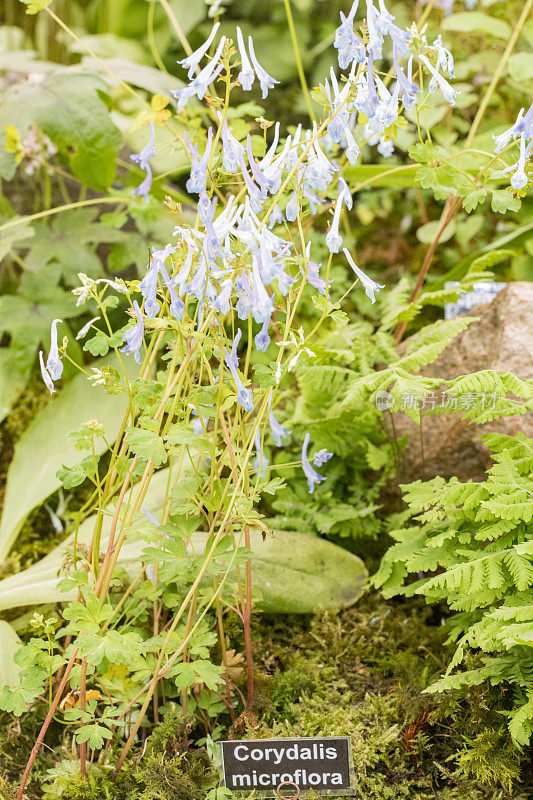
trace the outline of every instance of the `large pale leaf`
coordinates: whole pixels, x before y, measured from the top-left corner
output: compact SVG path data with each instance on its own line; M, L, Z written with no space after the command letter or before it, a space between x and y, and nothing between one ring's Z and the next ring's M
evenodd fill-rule
M462 12L451 15L444 20L442 24L442 30L464 33L479 33L488 34L496 38L506 39L510 37L511 29L507 22L488 15L481 12Z
M71 467L88 454L74 451L72 443L67 437L68 433L79 428L82 423L96 417L102 421L105 427L107 440L111 443L115 440L127 407L126 394L110 395L101 387L92 388L82 373L56 394L36 416L16 445L15 452L8 473L3 513L0 523L0 561L7 556L27 515L61 485L55 474L64 465ZM133 376L138 369L131 359L124 361ZM100 438L97 442L99 455L106 449ZM100 363L110 363L107 358Z
M67 161L75 176L83 183L96 190L104 190L109 187L115 177L117 153L121 143L121 135L113 123L101 95L106 89L106 84L97 76L65 69L51 74L47 74L42 82L15 84L4 93L0 114L0 130L5 131L7 125L13 124L23 139L31 124L35 123L53 142ZM15 173L15 155L4 156L0 162L0 176L9 181Z
M364 591L367 573L361 560L347 551L329 542L310 535L296 532L279 531L264 540L259 532L252 532L251 545L254 555L252 562L252 577L254 585L262 594L261 609L270 612L293 613L310 613L319 608L331 609L352 605ZM43 604L76 598L76 592L60 593L58 589L58 572L73 544L71 537L38 563L21 573L11 576L0 583L0 610L22 606ZM163 507L168 475L166 468L153 477L144 505L157 517ZM144 546L142 541L127 541L122 549L118 564L127 570L132 578L138 575L141 568L140 556ZM91 517L79 527L78 543L90 544L96 518ZM204 552L206 533L198 532L193 535L192 546L196 554ZM108 542L111 514L104 516L102 535L102 549ZM146 526L146 520L141 516L133 526Z
M14 661L14 656L18 649L21 647L22 643L18 636L9 623L0 619L0 687L7 685L11 686L16 684L18 680L19 668Z

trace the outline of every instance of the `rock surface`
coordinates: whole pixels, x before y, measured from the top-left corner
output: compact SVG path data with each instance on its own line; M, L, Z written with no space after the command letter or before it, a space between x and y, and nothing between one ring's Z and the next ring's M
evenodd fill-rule
M450 379L473 372L489 369L510 372L523 379L533 379L533 282L515 282L509 284L491 303L475 307L469 314L480 319L455 338L437 360L420 372L428 377ZM479 426L474 425L460 419L460 413L441 414L436 416L422 415L422 429L404 413L398 412L394 415L397 436L407 434L409 439L405 452L399 482L403 483L421 479L426 480L439 474L446 479L456 475L460 480L482 480L491 461L488 449L479 438L480 433L497 432L513 435L522 430L527 436L533 437L533 413L501 419Z

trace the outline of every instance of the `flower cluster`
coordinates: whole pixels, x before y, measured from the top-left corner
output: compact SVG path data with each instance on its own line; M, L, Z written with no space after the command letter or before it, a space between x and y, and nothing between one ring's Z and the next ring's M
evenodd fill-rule
M407 111L414 106L420 89L413 80L413 67L414 55L410 53L411 33L402 29L394 23L394 17L387 9L383 0L378 0L378 8L374 4L374 0L366 0L366 44L355 29L360 0L355 0L348 15L341 14L341 24L336 32L334 44L338 52L338 63L342 70L351 69L341 89L332 69L331 84L326 80L326 92L334 117L328 126L328 134L332 142L346 149L346 155L351 164L356 162L360 149L357 139L358 114L363 114L367 121L362 132L364 140L371 144L377 144L379 153L388 158L393 152L393 144L386 132L398 118L401 110L400 102ZM454 106L456 93L445 76L453 77L453 57L443 45L441 35L427 49L427 55L419 54L419 63L430 73L429 93L440 90L447 102ZM392 44L392 57L396 82L391 91L376 72L376 62L382 59L386 36ZM406 59L407 63L405 70L401 63Z
M79 304L90 296L98 299L98 283L105 282L116 290L134 295L130 312L132 323L124 330L122 352L142 362L146 329L153 329L156 317L163 316L170 327L179 325L193 304L197 330L212 329L220 345L217 383L228 370L242 414L259 413L259 396L267 401L270 431L276 447L291 433L278 422L272 407L274 389L266 397L248 388L247 369L239 371L240 328L229 346L224 327L230 315L257 327L249 344L264 353L272 343L271 329L278 313L287 314L292 289L302 290L306 284L327 298L330 289L329 258L326 277L321 276L322 265L312 259L311 244L303 239L302 218L333 211L325 242L331 254L342 252L372 304L381 286L360 270L344 243L339 227L343 210L352 208L353 198L336 159L339 155L354 164L360 156L358 121L363 114L366 141L379 143L380 152L389 156L393 149L385 134L400 114L400 104L411 109L420 91L413 81L413 56L409 53L411 34L398 27L382 0L366 0L366 25L364 39L354 29L359 0L355 0L348 15L342 15L335 39L340 68L350 70L346 79L339 79L332 68L324 85L327 117L323 123L307 129L300 125L281 142L279 122L274 126L272 139L257 158L252 137L239 140L232 131L226 107L210 112L217 125L191 139L187 133L182 137L192 165L186 187L196 204L196 221L175 227L174 240L161 249L153 248L145 276L138 282L92 281L84 276L77 293ZM201 101L222 72L229 92L235 78L245 93L258 81L263 98L277 82L259 65L251 36L246 41L239 27L236 31L237 51L225 35L216 43L219 25L216 21L205 43L181 62L190 82L174 93L180 111L194 95ZM453 59L439 36L419 59L430 74L429 92L439 88L451 104L456 94L443 75L453 76ZM275 363L274 382L279 384L284 371L291 372L304 352L313 357L302 331L291 330L292 313L283 342L277 329L279 356ZM150 137L144 148L131 158L147 175L135 192L146 200L152 183L151 159L155 156L155 126L150 122ZM42 374L51 392L62 367L57 348L56 320L52 327L52 343L46 367L41 353ZM385 36L391 40L396 81L390 89L378 75L375 62L382 58ZM307 454L309 434L303 442L302 463L311 493L323 479L311 464ZM258 426L256 470L260 476L268 466ZM332 455L322 449L313 457L315 468L323 465ZM297 222L300 239L297 246L286 223ZM197 413L193 430L205 432L205 423ZM84 335L98 320L94 317L79 335ZM281 356L284 348L291 350L283 365ZM408 59L405 73L400 61Z
M527 112L522 108L518 115L516 123L501 134L493 136L496 145L495 150L498 154L507 147L513 140L519 142L520 150L518 161L502 170L507 174L512 173L511 181L511 185L515 191L519 191L525 188L528 182L528 178L526 172L526 162L530 159L533 143L533 102Z

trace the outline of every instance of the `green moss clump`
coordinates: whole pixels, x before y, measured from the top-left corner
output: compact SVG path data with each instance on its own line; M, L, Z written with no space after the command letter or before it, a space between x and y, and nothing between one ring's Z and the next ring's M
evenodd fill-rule
M113 783L112 779L113 757L100 765L92 767L86 777L81 776L79 761L65 759L48 771L43 782L43 800L134 800L204 800L208 790L217 785L219 777L204 748L191 749L187 729L180 716L170 713L155 729L140 752L128 760Z
M360 800L466 800L525 800L533 795L533 775L524 773L525 756L513 747L502 716L508 699L496 689L476 687L466 696L424 694L424 690L445 668L450 652L444 645L444 633L437 613L418 602L389 605L374 595L368 595L355 608L338 615L329 613L316 616L309 625L258 619L255 638L257 664L263 663L258 727L248 728L247 736L256 738L306 736L351 736L355 770Z

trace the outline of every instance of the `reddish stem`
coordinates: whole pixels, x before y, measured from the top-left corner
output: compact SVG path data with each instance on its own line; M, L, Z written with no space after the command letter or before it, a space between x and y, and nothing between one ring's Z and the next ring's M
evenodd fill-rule
M78 648L75 648L66 667L63 677L35 743L25 768L15 800L23 800L25 786L37 755L56 710L73 667L78 653Z

